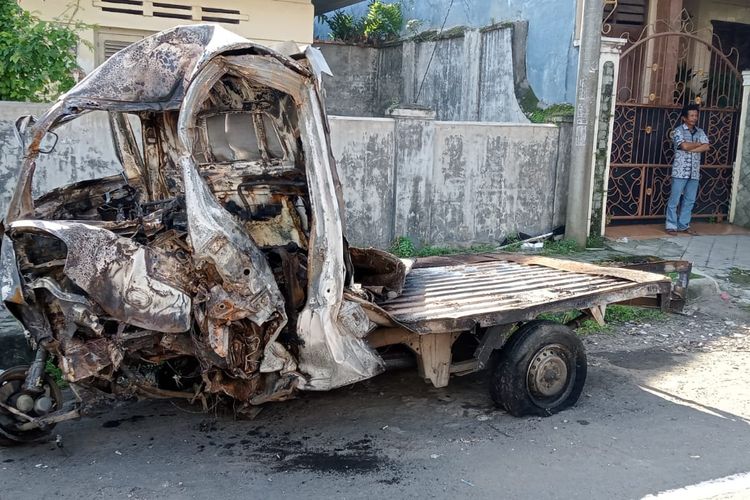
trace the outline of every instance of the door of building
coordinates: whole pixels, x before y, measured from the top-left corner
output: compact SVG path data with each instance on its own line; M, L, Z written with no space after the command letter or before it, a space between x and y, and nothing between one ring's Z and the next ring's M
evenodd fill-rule
M694 211L694 217L722 219L728 214L731 190L732 168L736 156L742 88L741 75L737 68L737 52L707 41L699 34L679 32L660 32L645 35L627 47L621 56L616 99L607 201L607 224L630 221L654 221L664 219L671 181L671 166L673 158L672 131L681 122L680 113L685 104L696 103L701 107L699 126L706 131L712 146L704 155L699 192Z

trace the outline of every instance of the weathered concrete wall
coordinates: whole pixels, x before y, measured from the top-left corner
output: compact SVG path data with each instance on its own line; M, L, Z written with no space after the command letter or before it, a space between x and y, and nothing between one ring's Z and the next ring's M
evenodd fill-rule
M508 23L481 29L461 30L422 41L404 41L377 49L334 43L318 43L335 76L324 78L329 113L350 116L383 116L385 111L395 103L419 104L434 109L438 120L453 121L528 122L518 102L515 89L518 84L528 89L524 68L526 24L521 22L516 37L516 24Z
M394 206L392 202L394 185L394 159L395 155L394 126L392 119L337 117L331 115L330 120L333 153L336 160L343 187L346 210L347 235L352 242L363 243L380 247L387 247L391 240L393 232Z
M531 234L539 234L552 229L557 162L558 128L553 125L522 125L447 122L437 124L435 136L435 163L431 180L430 218L428 224L428 242L459 243L468 241L489 242L501 241L509 232L520 231Z
M516 69L514 65L515 52L519 50L518 45L513 43L513 28L509 28L487 30L482 32L480 45L481 57L475 62L482 65L477 79L479 88L476 105L478 121L485 121L528 122L520 107L515 93Z
M339 44L333 44L322 44L318 46L335 76L324 75L324 87L327 91L326 106L328 113L356 116L371 116L376 105L377 85L379 54L377 48Z
M332 143L344 189L346 204L348 235L352 244L385 248L398 236L406 236L419 245L467 245L473 243L502 241L509 233L521 232L540 235L564 223L571 133L570 124L546 125L435 121L428 112L396 109L391 119L331 117Z
M546 103L573 102L575 98L575 86L578 62L578 49L574 44L574 36L577 0L474 0L468 1L434 0L400 0L404 13L404 19L420 20L422 29L440 29L444 22L447 30L458 25L477 28L488 25L500 20L527 20L529 25L527 51L528 77L532 87L540 99ZM316 39L327 39L330 33L326 24L317 21L314 32ZM367 12L368 0L345 9L359 15ZM717 2L699 2L703 4L713 4ZM397 0L386 0L388 4Z
M110 135L107 115L103 112L91 112L56 129L59 140L53 153L40 155L38 160L34 178L34 191L37 195L54 188L74 182L114 174L122 170L116 158ZM19 116L29 114L39 117L49 108L48 104L0 102L0 213L4 217L8 203L15 187L22 160L22 152L14 135L14 122Z
M408 102L402 92L408 91L404 88L404 81L413 79L414 66L404 66L404 60L403 51L409 49L400 44L378 49L378 77L376 81L376 92L372 112L373 116L381 117L385 116L387 109L402 102ZM413 92L408 99L413 99ZM340 113L340 115L347 115L347 113Z
M431 107L439 120L462 120L462 94L469 90L464 80L466 68L471 64L468 60L473 56L464 49L469 45L464 43L465 36L428 42L416 43L414 65L416 78L404 84L413 85L413 95L418 96L415 101L401 101L405 102L413 102Z

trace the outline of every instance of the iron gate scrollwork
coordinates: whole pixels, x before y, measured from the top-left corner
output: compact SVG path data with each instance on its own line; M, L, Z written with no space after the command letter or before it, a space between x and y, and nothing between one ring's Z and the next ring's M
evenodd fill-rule
M703 157L699 192L693 212L695 216L722 218L727 215L730 201L732 169L736 154L741 98L741 76L736 67L737 50L725 54L718 43L712 45L696 34L681 32L659 32L643 37L628 47L621 56L615 109L607 205L608 221L664 218L671 182L671 165L674 155L671 133L681 123L680 112L687 103L697 103L701 109L698 126L706 131L712 146Z

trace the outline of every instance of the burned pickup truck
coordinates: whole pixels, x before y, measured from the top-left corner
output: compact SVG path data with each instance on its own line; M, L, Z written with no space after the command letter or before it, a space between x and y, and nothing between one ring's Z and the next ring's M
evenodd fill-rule
M293 397L300 391L325 391L373 377L385 370L394 352L412 356L425 379L442 388L452 376L492 367L491 396L513 415L554 413L576 403L586 378L586 357L581 343L567 326L534 320L541 312L580 309L601 315L605 304L647 296L667 301L672 281L661 275L533 257L495 254L403 261L381 250L351 248L344 237L341 188L332 156L319 80L326 64L313 49L270 50L212 25L193 25L158 33L117 53L57 101L43 116L19 118L17 134L25 148L17 186L5 217L0 255L2 301L23 326L36 355L33 363L0 373L0 443L11 444L44 439L56 423L96 412L116 403L139 398L232 399L238 411ZM54 129L90 111L108 111L111 136L122 167L121 175L75 183L33 198L32 185L38 156L54 153ZM44 370L47 363L57 364L74 397L66 403L55 379Z

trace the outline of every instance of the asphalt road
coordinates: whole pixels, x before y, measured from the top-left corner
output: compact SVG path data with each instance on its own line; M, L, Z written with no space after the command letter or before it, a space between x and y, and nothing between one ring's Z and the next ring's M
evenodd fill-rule
M750 471L750 393L746 369L750 364L750 331L746 323L675 317L649 328L649 332L668 332L658 338L676 338L666 343L633 338L644 327L622 328L613 334L589 337L589 379L578 406L548 418L514 418L492 407L483 375L454 378L447 389L433 389L410 371L391 372L365 383L326 393L305 394L297 400L267 406L254 420L235 420L229 410L200 413L199 408L163 401L134 403L102 416L59 425L55 431L62 436L62 449L52 443L0 450L0 499L53 498L287 498L291 495L307 498L450 498L636 498ZM687 325L697 332L715 332L707 343L682 338ZM715 495L700 498L750 498L750 489Z

